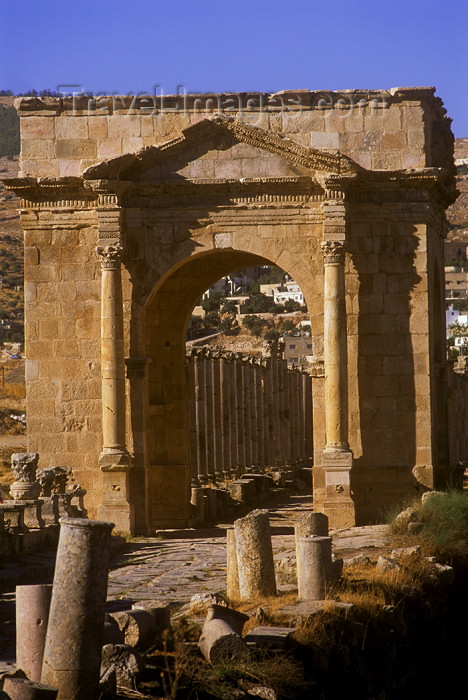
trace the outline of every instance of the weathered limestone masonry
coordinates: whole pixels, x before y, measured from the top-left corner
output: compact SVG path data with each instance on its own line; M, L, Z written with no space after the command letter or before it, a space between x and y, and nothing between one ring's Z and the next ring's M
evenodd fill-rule
M15 103L21 118L22 173L6 185L21 198L21 219L25 234L25 260L28 450L40 452L41 465L63 462L73 467L76 479L88 490L90 514L116 523L116 530L151 531L156 527L183 526L188 523L191 469L185 330L192 308L203 291L219 277L241 266L276 263L301 285L310 311L315 361L313 379L314 508L328 514L331 527L380 519L382 508L413 494L420 486L435 487L449 479L451 462L446 415L447 391L443 314L443 241L446 229L444 210L456 198L451 125L433 88L396 88L389 91L294 92L152 98L21 98ZM262 449L251 433L249 460ZM247 364L234 373L239 383L252 371ZM217 469L228 469L216 445Z

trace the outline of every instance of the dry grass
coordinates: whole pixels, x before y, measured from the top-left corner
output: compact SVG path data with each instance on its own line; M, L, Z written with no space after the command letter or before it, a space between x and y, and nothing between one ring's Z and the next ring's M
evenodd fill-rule
M429 556L434 556L440 561L451 564L455 561L468 563L468 496L467 492L454 490L441 494L435 494L423 502L418 499L409 505L416 513L419 532L412 534L408 534L406 527L395 518L390 524L391 531L395 539L404 545L420 544L422 555Z
M278 611L285 606L295 604L298 598L296 593L280 593L276 596L260 597L247 601L230 601L232 607L241 612L248 614L250 619L245 624L243 630L244 634L259 626L279 626L281 625L286 626L290 618Z

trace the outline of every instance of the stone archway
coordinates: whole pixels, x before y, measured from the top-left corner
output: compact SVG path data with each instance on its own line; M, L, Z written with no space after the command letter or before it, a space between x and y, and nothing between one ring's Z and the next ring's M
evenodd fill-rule
M441 312L443 301L432 262L436 261L442 281L444 209L455 197L450 122L430 88L378 92L382 100L376 113L367 107L330 114L326 119L308 91L300 108L270 114L258 109L258 126L247 125L240 114L203 119L199 114L174 112L121 114L109 99L108 112L69 114L67 100L22 99L19 103L23 144L22 176L6 183L21 199L21 218L25 239L28 450L40 452L42 466L64 463L72 466L75 477L88 491L89 514L116 521L118 530L135 531L135 513L145 528L147 460L157 459L169 468L186 462L183 453L161 456L148 442L149 405L155 420L165 401L158 402L165 356L180 355L182 330L197 291L171 306L176 330L172 339L169 322L159 325L166 298L184 294L184 273L207 261L214 276L228 270L227 256L266 259L286 270L301 285L309 306L317 361L314 379L314 507L329 514L333 526L379 520L382 508L401 501L420 487L431 487L447 472L446 423L434 405L445 401L447 369L433 349L443 347L443 324L428 321ZM172 370L180 387L180 372L168 360L164 391L170 392ZM340 92L340 103L350 96Z
M164 279L153 291L145 307L145 355L148 361L147 373L146 444L147 453L145 459L147 506L147 520L149 528L169 526L183 526L190 517L189 508L189 492L191 475L189 455L189 432L187 398L187 372L185 350L186 327L193 307L204 291L221 277L238 268L259 265L273 264L271 260L242 250L215 249L207 253L198 253L173 270Z

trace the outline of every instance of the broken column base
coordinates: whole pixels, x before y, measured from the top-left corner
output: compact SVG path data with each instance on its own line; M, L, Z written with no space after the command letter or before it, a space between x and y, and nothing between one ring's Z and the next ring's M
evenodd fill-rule
M248 620L248 616L240 612L214 603L209 608L199 642L200 649L206 660L212 663L217 663L224 660L238 659L249 655L247 645L241 635L244 624Z

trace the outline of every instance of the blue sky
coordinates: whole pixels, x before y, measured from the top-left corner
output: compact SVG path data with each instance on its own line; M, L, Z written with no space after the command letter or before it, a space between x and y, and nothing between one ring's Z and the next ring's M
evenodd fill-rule
M11 89L15 92L47 88L56 89L58 85L79 85L86 91L127 94L145 91L152 93L155 84L166 93L175 93L179 84L189 92L272 91L284 89L326 89L361 88L386 89L396 86L435 85L452 119L455 136L468 136L468 0L175 0L4 0L0 0L0 89Z

